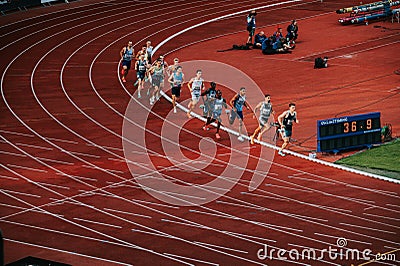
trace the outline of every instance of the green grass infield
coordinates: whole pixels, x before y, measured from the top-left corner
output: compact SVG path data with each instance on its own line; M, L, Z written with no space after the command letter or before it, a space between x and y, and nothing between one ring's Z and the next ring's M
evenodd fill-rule
M400 179L400 139L395 139L394 141L372 148L372 149L359 152L351 156L336 161L337 164L345 165L353 168L377 174L393 178Z

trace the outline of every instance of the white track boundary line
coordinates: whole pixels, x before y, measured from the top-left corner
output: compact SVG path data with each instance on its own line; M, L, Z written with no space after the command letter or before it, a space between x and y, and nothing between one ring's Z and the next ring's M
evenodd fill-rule
M68 251L50 247L41 245L34 244L6 238L3 239L6 241L12 242L14 243L26 245L38 248L46 249L48 250L60 252L65 253L70 255L74 255L87 258L98 260L106 262L114 263L116 264L129 266L132 264L128 264L111 260L101 258L87 255Z
M394 179L387 177L359 170L325 161L315 158L311 158L305 155L292 151L288 150L284 150L285 153L292 155L296 157L326 166L353 173L361 175L395 183L400 185L400 180ZM296 2L303 1L301 0L293 0L267 5L241 11L226 15L216 18L208 20L186 28L168 37L158 44L153 50L153 54L165 44L174 38L188 31L212 22L240 14L249 12L254 9L260 9L273 6ZM254 140L261 145L275 150L279 150L281 148L262 141ZM231 134L239 136L239 133L233 130L229 129L225 127L219 128ZM172 102L171 98L161 91L162 95L169 101ZM193 117L199 118L200 120L205 121L203 118L196 114ZM181 110L185 111L186 108L179 105L177 105ZM242 136L249 141L250 141L250 136Z

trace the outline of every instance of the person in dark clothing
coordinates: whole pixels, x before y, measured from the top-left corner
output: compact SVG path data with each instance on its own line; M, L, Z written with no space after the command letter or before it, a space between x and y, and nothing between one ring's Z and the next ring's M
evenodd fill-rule
M211 82L210 84L210 88L208 88L205 92L204 90L201 94L202 97L206 96L206 99L204 100L203 111L203 116L206 117L211 117L213 109L214 102L216 97L216 85L218 85L214 82Z
M284 141L283 145L282 146L279 150L278 154L282 156L286 156L285 155L282 151L286 148L292 135L292 131L293 123L299 123L299 121L297 117L296 106L294 103L290 103L289 106L289 110L285 111L278 117L278 121L281 128L280 131L282 137Z
M268 38L266 38L263 42L261 47L262 51L262 53L267 55L270 54L274 54L274 51L272 47L272 38L270 37Z
M221 125L222 119L221 120L222 109L225 108L225 109L228 107L224 98L222 98L222 93L220 90L216 90L216 94L215 99L213 104L213 108L211 112L211 116L207 117L207 121L203 128L204 130L208 130L208 126L213 122L217 122L216 139L220 139L219 130Z
M247 17L247 30L249 33L249 35L246 44L252 44L252 38L254 35L256 27L256 16L257 14L255 10L254 10L250 12Z
M298 28L297 21L295 20L293 20L291 24L287 27L287 33L286 37L289 43L290 43L294 44L298 36Z
M255 35L254 41L253 48L256 48L261 49L262 48L262 44L267 37L266 36L264 32L265 31L260 31L259 33Z

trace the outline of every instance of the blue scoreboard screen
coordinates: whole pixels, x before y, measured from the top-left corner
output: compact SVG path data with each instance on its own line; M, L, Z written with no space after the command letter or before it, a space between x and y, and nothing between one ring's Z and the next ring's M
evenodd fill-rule
M347 149L373 145L371 144L381 143L381 133L380 112L374 112L372 113L362 114L322 120L317 120L317 152L328 152L332 151L336 152Z

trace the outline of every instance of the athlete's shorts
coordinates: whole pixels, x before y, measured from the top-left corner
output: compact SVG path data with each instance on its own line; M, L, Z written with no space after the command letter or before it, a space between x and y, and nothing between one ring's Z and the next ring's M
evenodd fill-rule
M200 95L196 95L192 94L192 98L191 98L193 103L196 104L198 103L200 99Z
M176 95L174 96L178 98L180 97L181 87L181 83L180 85L172 87L171 91L173 96L174 95Z
M215 119L220 122L222 122L222 120L220 116L222 114L219 112L212 112L211 118Z
M243 112L241 111L234 111L232 110L230 114L229 120L230 124L234 124L233 123L237 116L238 117L239 117L240 120L243 120Z
M248 26L247 29L248 33L249 31L249 36L252 37L254 36L255 32L255 27Z
M261 127L267 126L268 124L269 117L259 117L259 123Z
M145 76L145 72L142 72L138 71L137 74L137 78L143 80L144 80Z
M212 110L214 110L214 103L208 100L206 100L204 106L203 112L204 116L210 116L211 118L212 114Z
M160 87L161 81L162 78L159 76L152 76L152 86L155 87Z
M129 61L123 60L122 62L122 66L126 66L128 70L131 68L131 61Z
M285 127L284 132L284 137L290 138L292 135L292 129L286 129Z

